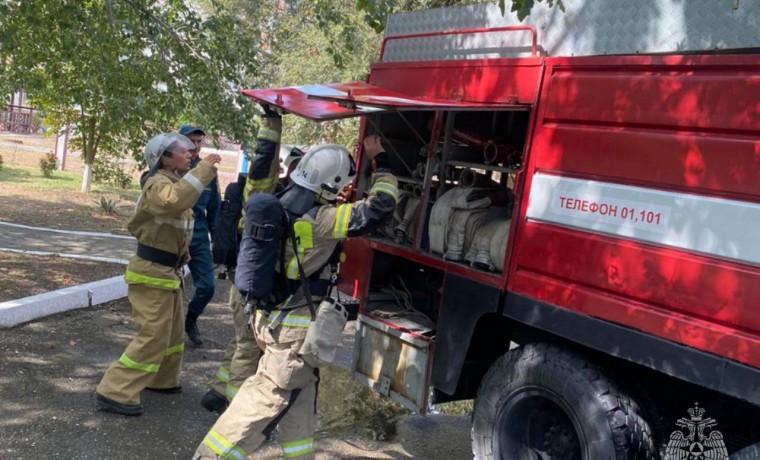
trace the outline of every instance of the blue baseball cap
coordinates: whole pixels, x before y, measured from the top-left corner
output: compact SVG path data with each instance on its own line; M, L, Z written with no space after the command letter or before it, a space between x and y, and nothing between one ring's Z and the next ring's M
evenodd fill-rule
M180 126L178 133L185 136L196 133L200 134L205 136L205 133L201 127L196 125L184 124Z

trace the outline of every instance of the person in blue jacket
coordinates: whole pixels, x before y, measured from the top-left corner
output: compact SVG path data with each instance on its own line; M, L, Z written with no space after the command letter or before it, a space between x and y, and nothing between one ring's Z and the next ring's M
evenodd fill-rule
M216 177L204 190L193 208L194 220L194 229L189 250L190 258L189 267L195 288L194 294L188 305L185 321L185 331L189 339L194 345L200 346L204 343L197 324L198 317L202 314L214 295L215 285L215 277L209 237L214 235L221 206L221 197L218 180ZM200 126L185 124L180 127L179 133L189 138L193 143L195 147L191 152L192 156L191 168L201 161L200 154L201 146L205 133Z

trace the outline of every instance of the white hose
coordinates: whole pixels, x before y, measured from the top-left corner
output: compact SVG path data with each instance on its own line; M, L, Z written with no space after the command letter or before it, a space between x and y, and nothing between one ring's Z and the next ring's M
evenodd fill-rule
M510 219L499 219L488 222L484 225L480 226L475 233L474 240L465 258L465 261L478 268L486 269L492 271L501 271L503 268L503 263L506 251L506 242L508 235Z
M495 234L491 239L490 244L490 256L497 272L503 271L509 234L511 220L503 220L505 221L500 221Z
M445 260L458 261L462 261L474 238L475 230L487 217L488 213L488 209L462 210L456 209L452 215L450 229L448 234L446 246L446 251L443 256Z
M430 219L428 231L429 235L430 249L433 253L442 254L445 252L445 243L447 238L450 216L453 211L452 204L458 189L454 188L445 193L437 200L432 209Z
M435 253L443 255L446 251L446 243L451 225L451 220L454 209L479 209L486 208L490 205L490 201L485 190L474 188L461 188L457 187L450 190L443 194L436 202L431 211L430 221L428 230L430 242L430 250Z

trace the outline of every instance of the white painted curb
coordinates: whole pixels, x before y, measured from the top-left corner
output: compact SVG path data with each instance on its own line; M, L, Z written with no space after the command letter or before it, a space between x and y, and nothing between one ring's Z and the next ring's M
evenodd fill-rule
M125 259L120 259L103 257L72 254L38 251L24 250L0 247L0 252L11 252L29 255L48 256L55 256L63 258L79 259L86 260L127 265L129 260Z
M122 275L115 277L49 292L42 294L0 303L0 328L6 328L51 315L75 309L89 307L125 297L127 293L127 286Z
M134 236L111 234L113 233L106 233L82 231L65 230L31 226L13 223L4 221L0 221L0 225L24 229L57 233L80 236L87 236L120 239L134 240Z

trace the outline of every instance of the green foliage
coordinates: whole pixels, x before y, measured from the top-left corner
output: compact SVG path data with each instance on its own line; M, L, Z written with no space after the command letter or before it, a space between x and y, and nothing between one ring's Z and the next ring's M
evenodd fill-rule
M107 215L117 215L116 207L118 202L118 200L100 195L99 200L94 200L94 203L98 205L100 212Z
M48 178L52 177L53 173L56 169L57 163L57 156L52 152L48 152L40 158L39 165L41 171L44 177Z
M210 134L223 134L237 141L251 139L255 133L251 121L256 110L237 90L255 77L260 49L257 29L243 30L234 13L214 6L203 14L185 1L139 0L53 0L42 2L15 0L0 0L0 88L25 88L35 106L47 114L45 122L53 131L70 124L75 137L73 146L82 151L85 162L91 165L98 151L112 153L125 148L138 157L146 140L159 131L167 131L186 119L204 125Z
M377 59L381 37L364 22L364 13L358 10L353 0L334 0L325 5L319 0L287 1L285 9L274 11L267 22L271 28L267 33L268 40L265 44L269 51L261 63L261 82L258 87L272 87L360 80L364 80L369 70L369 63ZM333 142L345 145L350 149L357 143L358 119L333 122L317 123L295 116L284 116L283 142L288 144L309 145L326 142Z
M2 156L0 153L0 171L2 171L4 165L4 161Z
M126 190L130 188L133 182L133 178L125 168L123 155L116 155L111 156L99 155L94 159L92 172L94 182L99 183L109 184L122 189Z

